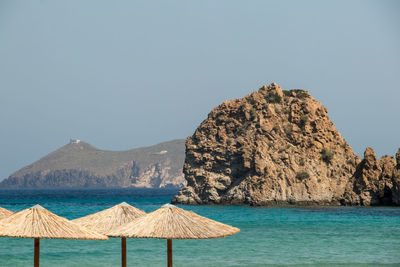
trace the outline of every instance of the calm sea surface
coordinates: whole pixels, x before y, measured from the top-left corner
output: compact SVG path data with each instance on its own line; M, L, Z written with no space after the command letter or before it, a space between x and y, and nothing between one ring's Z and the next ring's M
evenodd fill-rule
M199 214L241 228L241 233L226 238L205 240L173 240L174 266L284 266L288 265L307 266L400 266L400 208L386 207L372 208L350 207L280 208L257 208L246 206L181 206ZM124 201L145 211L150 212L169 202L176 191L125 189L99 190L0 190L0 206L13 211L19 211L38 203L52 212L69 219L73 219L105 209ZM64 240L41 240L40 260L41 266L120 266L120 239L112 238L106 241ZM166 266L166 241L149 239L127 239L127 256L128 266ZM0 237L0 266L33 266L33 239L9 238Z

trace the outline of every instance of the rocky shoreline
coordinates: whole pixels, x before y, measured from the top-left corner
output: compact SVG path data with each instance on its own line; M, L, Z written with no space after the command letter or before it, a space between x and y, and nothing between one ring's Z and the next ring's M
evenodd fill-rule
M395 158L387 156L377 159L372 148L367 148L364 154L364 159L359 158L337 130L327 115L327 109L304 90L284 90L274 83L240 99L226 101L211 111L208 116L186 141L186 155L183 171L188 184L173 198L172 203L181 204L214 204L287 205L400 205L400 148Z

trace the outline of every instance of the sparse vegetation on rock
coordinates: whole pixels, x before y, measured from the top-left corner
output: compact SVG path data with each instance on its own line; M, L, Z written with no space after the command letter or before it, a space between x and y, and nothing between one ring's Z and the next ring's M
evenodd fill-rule
M304 131L306 123L308 122L308 116L306 115L302 115L300 118L300 128Z
M282 98L279 94L275 93L274 94L265 96L265 100L269 103L281 103L282 99Z
M301 170L303 171L300 171L296 173L296 178L300 180L303 180L309 178L310 176L307 171Z
M334 156L334 152L333 152L330 150L326 148L323 148L321 152L321 159L326 162L329 163L331 162Z

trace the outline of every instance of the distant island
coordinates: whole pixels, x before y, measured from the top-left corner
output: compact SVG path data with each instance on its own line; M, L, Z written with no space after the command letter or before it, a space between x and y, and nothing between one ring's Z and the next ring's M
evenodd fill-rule
M155 188L179 188L186 184L182 171L184 159L185 141L181 139L162 143L152 146L123 151L107 151L99 149L87 143L80 140L71 139L68 144L14 173L0 183L0 188L85 188L126 187Z
M275 83L265 86L243 98L224 102L212 110L192 135L186 140L186 155L183 171L188 184L173 198L172 203L185 204L240 204L263 205L286 204L313 205L400 205L400 148L396 154L396 158L387 155L378 160L372 148L366 148L363 159L359 158L337 130L327 115L327 109L304 90L284 90Z

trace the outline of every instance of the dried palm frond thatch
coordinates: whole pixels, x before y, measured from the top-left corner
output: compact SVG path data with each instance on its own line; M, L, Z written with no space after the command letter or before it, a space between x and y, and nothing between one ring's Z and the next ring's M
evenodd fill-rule
M167 266L172 267L172 239L204 239L224 237L238 233L240 229L215 221L199 215L191 211L187 211L170 204L166 204L159 209L136 219L126 224L122 225L107 233L108 236L113 237L144 238L150 238L167 239Z
M32 207L16 213L0 221L0 236L7 237L34 238L34 266L39 267L40 238L52 239L84 239L105 240L109 237L85 228L62 217L56 215L45 209L39 205L36 205Z
M107 236L85 228L64 218L52 213L39 205L36 205L32 207L16 213L0 221L0 236L28 238L67 239L83 239L108 240Z
M89 229L91 229L103 234L105 234L115 228L119 226L129 222L137 218L146 214L145 212L130 205L125 202L123 202L108 209L83 217L73 220L73 222L77 223ZM121 258L122 266L125 267L126 265L126 238L122 236L121 241Z
M204 239L224 237L238 233L240 229L221 223L199 215L191 211L187 211L170 204L166 204L159 209L144 216L138 218L131 222L116 228L107 233L108 236L115 237L142 238L176 239Z
M11 215L15 213L4 208L0 207L0 220L10 216Z
M146 214L145 212L130 205L125 202L119 204L105 210L76 219L71 221L79 224L87 228L103 234L105 234L116 227L129 222L137 218Z

